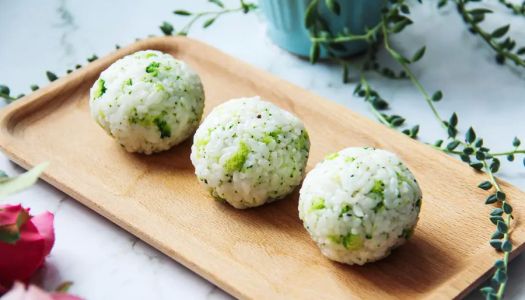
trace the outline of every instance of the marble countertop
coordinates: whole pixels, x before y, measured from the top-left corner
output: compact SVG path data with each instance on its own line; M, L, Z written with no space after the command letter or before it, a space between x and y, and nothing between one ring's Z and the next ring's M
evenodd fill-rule
M70 291L87 299L225 299L231 297L192 272L49 185L40 181L33 187L10 198L11 203L19 202L32 208L34 214L48 209L56 214L56 244L43 269L39 272L37 280L50 289L68 279L75 283ZM85 58L95 53L100 56L113 50L115 44L128 45L137 38L160 33L158 26L165 19L180 28L184 21L170 13L175 9L184 8L191 11L209 9L207 1L137 0L90 1L72 0L19 1L0 0L0 82L9 85L14 92L27 92L30 84L46 85L45 70L50 70L60 75L79 62L85 63ZM444 116L456 111L460 117L460 125L471 125L496 149L508 148L515 134L523 134L525 127L523 100L525 93L524 72L510 67L501 67L496 64L491 51L465 30L461 20L452 8L439 12L431 5L414 4L413 13L416 25L393 42L402 48L414 51L420 45L427 44L427 55L415 68L416 74L430 90L442 89L446 97L437 106ZM361 99L352 96L353 84L343 86L339 69L335 66L321 64L313 65L276 47L266 36L264 23L260 16L238 14L221 18L212 28L203 31L198 25L191 36L215 46L223 51L315 93L345 105L356 111L373 119L371 113ZM407 81L393 81L376 76L372 81L390 101L393 108L408 119L410 124L421 124L420 138L425 141L433 141L443 134L415 89ZM510 265L508 299L525 299L525 255L521 254ZM525 190L525 168L518 163L511 164L504 162L499 176ZM525 21L503 14L492 19L494 24L512 23L515 35L525 42ZM0 153L0 168L12 175L23 171ZM481 295L475 290L468 298L476 300ZM225 3L236 4L233 0Z

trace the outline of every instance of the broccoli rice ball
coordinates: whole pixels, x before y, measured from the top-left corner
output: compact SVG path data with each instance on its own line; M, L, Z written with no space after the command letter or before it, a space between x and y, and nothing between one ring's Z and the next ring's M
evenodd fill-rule
M210 192L217 200L226 201L236 208L242 209L261 205L284 197L291 192L298 186L303 178L308 157L310 144L307 132L302 122L295 116L271 103L262 101L257 97L234 99L216 107L206 118L196 132L192 148L191 157L198 179Z
M113 137L129 152L138 152L148 154L166 150L189 137L199 124L204 106L204 92L199 76L183 62L159 51L148 50L134 53L119 60L114 63L102 73L91 89L89 102L92 116L95 120L107 133Z
M330 259L341 263L362 265L382 258L388 255L390 251L404 243L411 235L417 223L421 205L422 193L413 175L403 163L393 154L384 150L369 148L348 148L339 152L329 155L307 174L300 191L299 206L299 216L305 227L324 255Z

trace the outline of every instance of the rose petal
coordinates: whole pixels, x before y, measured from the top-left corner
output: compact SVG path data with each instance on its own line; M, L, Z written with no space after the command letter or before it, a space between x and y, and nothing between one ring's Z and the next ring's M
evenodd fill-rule
M39 233L41 234L45 241L45 250L44 250L46 257L50 253L55 241L54 228L54 216L51 212L46 212L39 215L32 217L30 221L35 225Z
M22 226L20 239L13 245L4 243L0 243L0 267L0 284L9 288L15 280L26 282L43 263L46 255L46 241L32 222L28 222Z
M11 290L2 297L2 300L82 300L81 298L65 293L49 293L33 285L29 285L27 289L21 282L16 282Z
M21 211L23 210L22 206L20 204L16 205L4 205L0 206L0 227L15 224L17 223L18 216Z

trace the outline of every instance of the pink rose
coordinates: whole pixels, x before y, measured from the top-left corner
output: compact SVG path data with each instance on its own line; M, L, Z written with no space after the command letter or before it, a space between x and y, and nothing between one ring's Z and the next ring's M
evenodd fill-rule
M2 300L82 300L81 298L62 292L57 292L49 293L33 285L30 285L26 288L21 282L16 282L11 290L2 297Z
M25 209L20 205L0 205L0 294L5 291L12 285L14 281L21 281L27 283L30 278L38 268L42 266L46 257L50 252L53 246L55 240L53 223L54 217L52 213L46 212L36 216L30 216L29 209Z

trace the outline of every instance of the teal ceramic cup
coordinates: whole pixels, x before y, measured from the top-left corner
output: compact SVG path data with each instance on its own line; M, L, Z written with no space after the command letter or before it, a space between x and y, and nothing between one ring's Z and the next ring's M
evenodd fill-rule
M308 56L311 44L308 31L304 25L305 10L311 0L259 0L259 5L268 24L267 32L270 37L278 46L290 52L300 56ZM338 0L341 7L341 12L339 16L332 14L324 4L324 1L320 1L320 13L323 18L328 21L328 26L333 34L341 31L347 27L352 34L363 34L366 28L370 28L374 26L380 21L381 15L381 10L384 4L384 0ZM363 51L367 48L367 43L362 41L343 43L344 50L338 51L337 56L349 56ZM321 52L321 57L326 57L326 52L323 48Z

